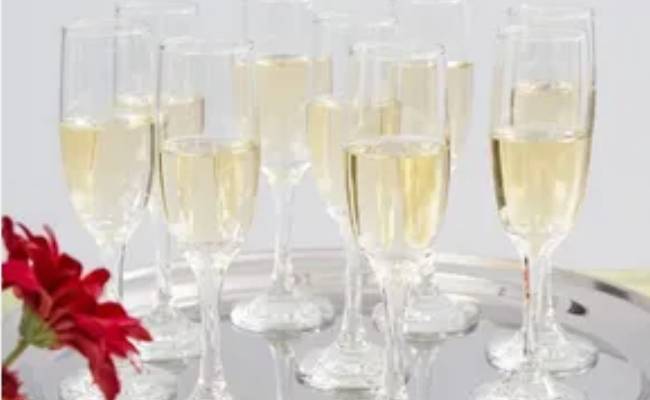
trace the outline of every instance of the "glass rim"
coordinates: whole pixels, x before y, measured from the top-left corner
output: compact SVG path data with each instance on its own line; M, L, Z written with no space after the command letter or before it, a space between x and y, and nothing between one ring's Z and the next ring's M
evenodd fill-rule
M179 36L168 38L163 40L159 47L161 53L166 54L175 54L189 56L198 55L221 56L234 56L252 53L254 46L253 42L248 40L236 41L231 41L191 36Z
M134 20L122 18L117 18L106 17L102 18L83 18L77 19L70 23L63 26L62 30L66 36L75 36L93 38L106 38L117 37L142 36L151 34L150 28L144 23Z
M499 28L496 38L503 40L510 38L530 42L545 42L554 43L587 42L587 34L584 30L568 28L562 28L547 26L531 26L516 24Z
M556 4L542 5L525 3L518 5L508 7L506 12L508 16L512 17L521 16L525 12L531 12L535 17L539 17L548 20L564 21L576 19L593 19L595 16L595 9L592 7L576 5L568 5Z
M357 55L370 53L382 60L400 60L403 58L412 61L433 60L445 57L446 53L446 49L442 44L436 43L425 46L420 45L416 46L406 45L405 47L402 43L395 41L362 41L356 43L351 46L351 51L352 55Z
M119 14L123 11L139 11L145 14L157 14L162 12L167 15L196 15L198 12L198 5L195 1L183 0L123 0L117 2L115 5L115 11Z

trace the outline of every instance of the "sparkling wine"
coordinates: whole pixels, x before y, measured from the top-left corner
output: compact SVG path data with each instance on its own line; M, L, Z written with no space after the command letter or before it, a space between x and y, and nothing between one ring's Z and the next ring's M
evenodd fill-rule
M307 105L307 126L308 140L311 153L312 169L320 192L327 204L328 212L335 218L341 218L345 212L346 202L345 198L344 155L344 145L354 137L361 137L366 138L387 135L395 135L399 133L400 110L398 101L391 101L371 106L358 107L349 101L337 99L331 96L326 95L317 97Z
M402 110L401 129L405 132L414 132L434 128L438 121L438 111L435 103L438 98L434 95L436 91L437 72L434 65L424 62L415 61L399 65L400 80L395 82L395 87L399 89L399 96ZM447 101L450 135L450 148L453 164L460 153L468 127L471 116L473 89L473 63L453 61L448 63L446 75L447 85Z
M327 204L328 212L335 218L341 217L345 207L344 161L343 146L345 142L350 135L354 124L354 111L350 103L342 102L328 96L322 96L310 102L307 108L307 132L311 152L312 170L321 194Z
M239 139L217 139L206 136L188 136L169 139L163 143L161 160L162 194L165 213L171 231L183 245L211 246L220 251L236 250L242 243L244 235L252 220L258 181L259 160L260 156L258 146L254 141Z
M583 132L545 132L531 131L517 132L516 136L510 131L495 131L491 140L492 144L493 169L499 213L507 231L513 235L530 240L545 240L562 237L568 233L572 226L584 195L590 158L591 136Z
M356 141L346 147L345 152L346 187L349 216L356 237L360 245L370 257L375 257L380 260L395 260L398 267L404 266L417 267L422 258L431 256L430 249L441 222L446 205L449 176L449 147L445 140L434 141L424 137L401 135L397 136L382 136L378 138Z
M73 204L85 225L97 237L103 240L112 240L111 236L126 239L138 222L137 215L146 204L151 186L154 158L154 122L150 113L132 113L133 108L120 109L116 113L110 120L99 122L86 118L76 117L63 120L60 125L60 132L62 155L65 174Z
M290 175L301 175L309 164L309 159L305 128L305 108L312 85L310 73L312 64L309 58L302 56L276 55L258 59L255 64L256 94L259 116L259 124L262 152L262 170L271 180L280 179Z

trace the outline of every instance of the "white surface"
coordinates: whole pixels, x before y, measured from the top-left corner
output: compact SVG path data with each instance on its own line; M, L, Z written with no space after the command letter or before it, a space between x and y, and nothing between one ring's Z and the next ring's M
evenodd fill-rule
M647 228L650 224L650 187L648 183L650 137L648 125L648 94L650 90L650 55L646 41L650 34L650 1L593 0L589 4L597 8L598 104L592 168L586 200L575 230L559 250L556 260L566 266L580 268L650 268L650 236ZM67 196L60 163L57 124L59 74L60 26L76 17L111 15L113 2L102 0L2 0L3 77L2 174L2 210L35 228L46 221L55 229L65 249L91 265L96 261L96 251L92 240L77 221ZM440 249L447 251L499 256L514 256L514 250L502 230L496 214L493 196L487 137L487 115L493 55L493 35L506 6L515 2L502 0L475 0L473 4L473 51L477 66L475 119L464 155L454 179L446 223L440 237ZM324 246L339 244L335 226L327 217L317 194L311 177L307 176L296 197L294 240L295 246ZM255 222L246 248L271 248L273 227L272 204L268 189L264 184L260 192ZM216 31L232 22L232 0L199 0L204 16ZM136 236L130 256L132 262L149 259L148 236L144 228ZM319 6L328 6L332 0L321 0Z

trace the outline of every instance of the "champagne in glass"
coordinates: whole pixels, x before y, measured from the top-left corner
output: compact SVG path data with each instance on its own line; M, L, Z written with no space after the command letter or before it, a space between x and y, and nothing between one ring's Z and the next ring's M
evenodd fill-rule
M256 45L256 59L252 67L256 84L256 98L262 158L262 170L272 189L276 212L276 223L274 247L274 263L270 289L246 303L237 304L230 317L235 325L245 330L258 333L289 334L312 331L332 322L334 315L332 306L326 299L313 296L305 289L297 286L290 255L291 217L294 191L310 164L306 133L305 108L312 91L312 74L321 68L315 68L310 49L312 14L309 0L253 0L248 7L251 13L251 35Z
M446 199L449 171L449 150L445 140L435 140L418 136L401 135L397 136L385 136L374 139L354 141L346 147L347 194L350 204L350 220L359 244L371 259L384 260L398 259L404 262L380 263L376 269L379 281L395 275L413 276L418 273L420 261L431 256L430 244L437 234L446 206ZM376 187L375 191L364 190L367 182Z
M464 0L397 0L396 5L397 17L400 22L399 37L404 41L422 49L430 47L432 42L444 45L447 58L446 71L446 83L449 138L452 172L459 160L471 120L473 97L473 77L474 65L469 55L469 28L468 3ZM480 310L474 302L458 299L441 292L436 284L433 260L421 270L423 275L419 285L409 295L409 301L405 312L404 329L408 339L413 342L437 342L449 336L462 336L472 331L478 323ZM402 124L403 132L415 131L424 121L405 116L409 109L428 110L431 115L425 121L432 121L435 113L435 108L426 104L427 92L433 89L422 85L423 80L435 73L431 70L437 66L419 62L413 62L404 67L402 73L402 117L410 120L410 126ZM383 317L379 308L375 313L375 319L381 324Z
M308 150L305 143L304 116L299 110L303 110L309 95L312 62L308 55L295 55L273 54L258 58L254 67L255 71L257 96L260 113L259 119L260 127L263 133L261 139L264 151L262 168L270 183L284 180L299 181L309 165Z
M153 119L151 113L131 113L127 109L125 113L119 112L110 120L101 122L77 117L64 119L60 125L61 148L64 170L72 202L82 221L90 232L104 242L115 240L126 241L137 224L144 204L146 204L150 183L153 158L150 150L154 139Z
M153 235L154 265L157 281L154 301L151 308L143 317L143 322L153 337L154 341L139 344L138 348L144 361L163 361L189 357L198 355L198 325L188 319L171 305L172 294L171 289L171 269L174 262L171 239L165 227L160 198L158 169L159 155L157 154L153 180L151 198L148 204L149 216L155 230ZM189 0L121 0L115 4L115 14L117 18L134 19L148 24L157 46L163 38L188 34L197 21L198 5ZM185 98L163 98L162 102L152 107L151 114L158 113L156 131L157 139L156 152L159 152L161 130L165 129L189 131L201 120L201 99ZM168 78L160 75L157 82Z
M61 151L65 176L73 205L83 224L97 242L104 264L112 271L107 293L109 299L121 301L123 294L123 249L142 218L150 195L155 159L155 138L153 106L154 81L153 44L151 33L145 26L126 20L100 19L75 21L63 29L60 131ZM117 364L121 387L120 399L154 399L167 400L175 397L176 385L174 377L163 371L147 366L143 367L141 374L136 374L128 362ZM88 371L83 370L64 379L60 387L59 397L65 400L80 399L104 399Z
M343 321L337 339L328 346L311 351L300 363L298 374L299 379L311 387L325 391L356 390L371 390L381 386L381 349L367 340L361 313L363 287L361 266L357 247L352 236L346 214L344 159L344 144L354 136L358 111L352 100L354 73L349 49L355 41L391 35L395 29L393 21L388 19L362 23L349 14L326 13L315 18L315 44L314 55L315 65L323 64L319 60L326 60L326 67L321 67L314 72L313 85L316 95L307 105L307 134L311 155L313 173L329 214L338 224L345 246L346 259Z
M169 230L180 245L197 278L202 331L198 381L188 399L195 400L226 400L232 398L227 386L220 354L220 295L226 270L233 259L239 252L252 221L257 190L260 161L259 140L257 136L253 100L252 45L214 41L207 39L185 37L165 40L161 47L161 62L163 70L174 71L175 80L163 81L159 95L168 98L203 98L204 108L200 131L179 135L166 130L162 138L160 168L162 205ZM174 68L181 65L186 68Z
M522 398L577 400L586 398L583 394L553 379L544 367L544 348L540 347L545 284L548 275L545 270L545 258L569 232L573 225L585 191L590 156L592 101L586 34L582 31L543 27L508 26L498 34L498 57L494 81L491 144L495 192L499 215L505 230L521 255L523 267L523 313L521 334L523 339L523 360L513 372L492 383L485 384L476 390L475 398L482 400L502 400L506 394L515 393Z
M441 224L446 206L450 169L450 155L447 122L447 102L445 82L446 60L442 46L432 46L424 50L393 42L379 43L361 43L354 46L353 51L359 70L355 103L359 108L357 135L345 147L345 165L347 212L356 242L368 259L380 285L385 315L386 346L382 388L378 389L380 398L402 399L407 397L405 385L404 365L402 357L403 325L407 291L419 280L422 268L430 263L434 256L434 243ZM423 91L422 101L415 103L408 101L404 85L413 64L431 65L430 72L422 77L421 85L430 89ZM385 104L391 104L390 116L400 115L391 124L400 129L396 132L371 132L367 129L377 121L377 113L364 111L386 110Z
M552 280L549 276L544 280L546 285L539 339L540 355L544 368L556 374L563 375L583 372L593 367L598 360L598 351L595 345L587 338L570 333L556 320L553 301ZM591 138L595 118L596 76L594 13L593 9L575 6L522 4L507 10L508 23L542 27L569 28L581 30L587 35L587 81L590 88L589 110L587 117L589 123L584 133L578 132L571 136ZM523 82L516 88L517 108L515 115L520 123L547 123L555 120L565 126L572 126L572 119L576 114L573 106L579 93L570 82L541 82L532 80L528 82ZM523 361L523 338L521 332L505 332L490 342L486 351L490 363L501 370L515 370ZM544 263L545 273L552 275L551 251Z
M491 144L495 182L497 205L506 232L515 237L536 237L560 240L568 234L573 225L584 195L590 156L591 136L580 132L534 132L519 131L515 133L507 131L497 131L492 133Z

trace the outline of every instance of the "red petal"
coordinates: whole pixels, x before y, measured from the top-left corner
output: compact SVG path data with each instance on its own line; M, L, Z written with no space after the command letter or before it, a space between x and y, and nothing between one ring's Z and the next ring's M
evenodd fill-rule
M150 334L141 324L138 320L129 316L120 304L109 302L98 305L97 315L107 318L111 318L118 323L127 336L144 341L151 341L152 339Z
M96 299L102 294L105 285L110 278L110 274L108 270L104 268L94 270L83 278L81 283L84 289L92 296Z
M57 243L56 237L53 232L51 228L47 225L45 225L44 228L45 233L48 240L50 249L51 249L52 253L57 254L59 254L58 241Z
M20 381L17 378L15 374L4 367L2 367L2 400L19 400L23 399L23 396L19 394Z
M107 400L115 400L121 389L115 366L112 360L108 356L102 361L89 362L89 367L95 382L104 395Z
M5 247L7 250L9 259L19 259L23 260L27 259L27 255L25 247L27 240L16 233L14 229L14 222L7 216L3 216L2 221L2 236Z
M97 342L81 337L77 337L75 341L69 344L79 351L88 361L89 368L95 382L104 395L107 400L114 400L120 391L120 384L115 366L108 353L99 346Z
M16 286L25 294L40 292L41 288L35 276L33 271L29 266L27 262L18 260L8 260L2 264L2 288L3 290L7 288Z

